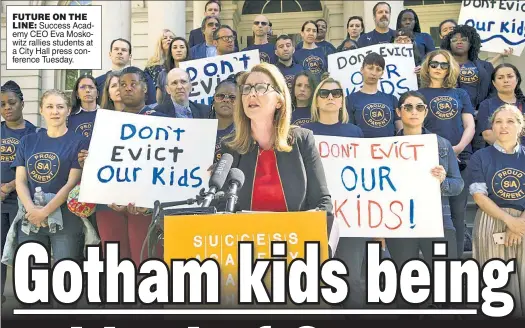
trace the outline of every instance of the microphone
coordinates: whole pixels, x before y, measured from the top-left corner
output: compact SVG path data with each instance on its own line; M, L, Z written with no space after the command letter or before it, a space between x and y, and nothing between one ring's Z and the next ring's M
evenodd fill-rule
M240 169L236 168L232 168L228 176L228 187L229 185L228 191L226 194L227 201L226 205L225 212L229 213L233 213L236 204L238 199L237 193L242 187L244 183L245 178L244 174Z
M201 207L208 207L215 198L215 193L222 188L225 182L231 167L233 163L233 155L226 153L221 156L221 157L210 178L209 183L209 190L204 198L203 202Z

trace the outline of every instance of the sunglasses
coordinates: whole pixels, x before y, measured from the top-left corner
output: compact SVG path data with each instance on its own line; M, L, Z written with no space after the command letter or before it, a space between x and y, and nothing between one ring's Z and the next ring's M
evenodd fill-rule
M325 89L319 89L318 94L319 97L324 98L328 98L330 94L331 94L333 98L341 98L343 95L343 90L341 89L331 89L333 90Z
M418 104L414 106L413 104L405 104L401 106L404 110L408 112L412 112L414 109L414 108L419 112L423 112L427 109L427 105L425 104Z
M225 94L219 93L221 94L215 94L214 99L219 102L227 101L231 102L235 102L236 98L236 95L232 94Z
M268 22L260 21L254 21L253 23L254 25L258 25L267 26L268 24Z
M220 24L215 22L214 24L214 22L211 22L207 23L207 26L210 27L219 27L220 25Z
M430 61L429 66L434 69L437 69L439 67L444 70L445 70L449 69L450 65L450 63L446 62Z

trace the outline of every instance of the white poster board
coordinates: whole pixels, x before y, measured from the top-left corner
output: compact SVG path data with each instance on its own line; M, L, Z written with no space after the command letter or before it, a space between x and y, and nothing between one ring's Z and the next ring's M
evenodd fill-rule
M513 48L513 55L520 56L525 46L525 2L513 0L495 1L474 1L468 0L462 2L458 23L462 25L467 25L475 28L480 36L482 44L481 51L497 53L504 53L504 49Z
M84 165L79 196L79 201L88 203L125 205L132 203L139 207L153 208L155 200L163 202L184 200L194 198L202 188L208 189L209 174L208 169L212 164L216 139L217 119L185 119L142 115L99 109L96 118L89 148L89 155Z
M249 51L239 52L226 55L187 61L179 63L179 67L187 71L190 77L190 81L192 85L192 91L189 98L192 101L203 104L210 105L214 95L217 84L221 81L226 79L232 74L250 70L255 65L260 63L259 50L251 50Z
M333 204L333 210L336 222L339 226L340 237L354 237L425 238L444 237L440 184L439 180L431 175L431 169L439 165L437 139L435 135L426 135L379 138L350 138L316 135L315 139L322 161Z
M331 77L341 82L346 91L347 96L360 90L363 84L363 77L360 71L363 64L363 61L367 54L374 52L384 57L385 61L385 68L384 73L378 84L379 90L388 94L392 94L398 98L404 92L418 89L417 77L414 72L415 68L414 54L412 45L400 44L378 44L362 48L350 50L329 55L328 58L328 70Z

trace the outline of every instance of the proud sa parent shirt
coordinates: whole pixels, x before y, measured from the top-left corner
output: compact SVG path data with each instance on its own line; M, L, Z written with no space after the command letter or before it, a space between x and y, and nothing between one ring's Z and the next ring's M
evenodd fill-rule
M521 211L525 210L525 146L521 145L517 147L517 151L513 154L507 154L500 151L493 145L486 148L480 149L472 155L469 165L472 175L472 183L480 183L486 185L489 198L501 208L512 208Z
M428 113L425 119L424 125L429 131L438 135L446 139L454 146L460 143L464 131L462 114L474 114L473 108L469 96L465 90L458 88L423 88L418 91L424 95L427 101ZM471 153L473 148L470 143L463 151Z
M394 136L396 132L395 123L399 118L395 113L398 103L398 99L394 96L378 91L374 94L367 94L359 91L348 96L346 105L350 120L350 122L360 127L363 132L365 138L386 137Z
M69 175L71 169L80 169L78 158L78 153L83 149L87 150L89 142L87 138L76 134L70 128L62 137L52 138L47 135L47 130L43 129L36 133L30 134L23 137L17 150L16 157L12 164L13 169L20 166L26 167L27 172L27 176L30 192L32 199L35 192L35 187L41 187L44 193L57 193L67 182Z

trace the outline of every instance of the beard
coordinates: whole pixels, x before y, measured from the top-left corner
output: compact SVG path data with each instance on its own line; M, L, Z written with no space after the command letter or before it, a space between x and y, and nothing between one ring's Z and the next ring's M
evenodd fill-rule
M384 18L381 18L380 20L376 22L377 26L383 28L385 28L389 26L389 22L388 19Z

